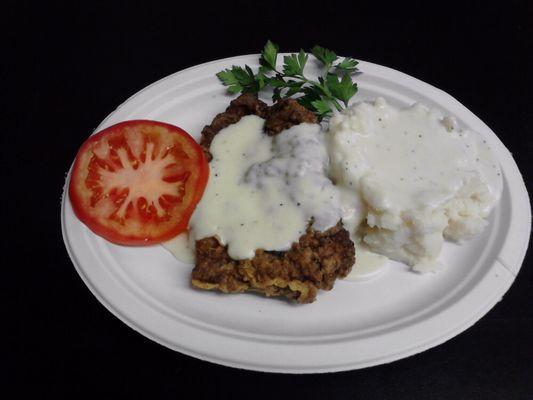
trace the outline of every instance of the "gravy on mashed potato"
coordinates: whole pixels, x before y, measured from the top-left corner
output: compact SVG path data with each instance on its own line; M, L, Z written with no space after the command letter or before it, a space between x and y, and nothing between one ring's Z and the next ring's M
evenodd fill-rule
M420 104L401 109L389 105L382 97L372 102L361 102L334 116L330 122L328 138L331 174L337 184L349 192L343 197L360 205L361 211L353 213L353 217L344 219L344 224L354 237L374 252L408 264L416 271L423 272L437 269L441 266L437 259L445 238L459 242L479 234L487 224L486 218L499 198L502 188L501 170L486 141L476 132L458 129L456 121Z

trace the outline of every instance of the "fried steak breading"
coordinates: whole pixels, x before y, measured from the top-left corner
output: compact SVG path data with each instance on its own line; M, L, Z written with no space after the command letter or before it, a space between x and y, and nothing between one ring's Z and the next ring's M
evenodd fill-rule
M348 233L339 221L338 225L322 232L309 228L288 251L268 251L257 249L253 258L244 260L234 260L229 257L226 246L221 245L215 236L196 241L196 265L192 272L192 285L198 288L210 290L216 289L226 293L237 293L247 291L261 292L269 296L284 296L300 303L309 303L315 300L318 289L330 290L338 277L345 277L350 271L355 259L355 249ZM247 93L232 101L224 113L218 114L210 125L206 126L202 132L201 144L210 160L209 147L215 135L224 128L239 121L243 116L253 114L265 118L265 134L274 135L302 122L317 123L316 116L292 99L285 99L269 107L254 95Z
M301 123L312 123L314 124L318 122L316 116L307 109L302 106L294 99L284 99L276 103L268 109L268 114L265 123L265 127L264 129L267 134L272 136Z
M354 260L354 247L347 231L340 224L324 232L309 229L288 252L271 252L257 249L254 258L243 260L234 260L229 257L225 246L221 245L216 238L212 237L197 241L196 246L197 263L192 274L192 285L203 289L217 289L226 293L243 292L249 290L262 292L269 296L284 296L295 300L300 303L308 303L315 300L318 289L331 290L337 277L344 277L349 273Z

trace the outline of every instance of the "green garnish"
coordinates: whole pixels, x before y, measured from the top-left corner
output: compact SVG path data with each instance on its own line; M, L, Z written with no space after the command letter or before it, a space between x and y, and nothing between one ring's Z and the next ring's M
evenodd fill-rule
M248 92L257 93L266 88L271 88L273 92L272 97L273 101L299 95L294 98L303 106L314 112L320 120L329 117L334 109L340 111L347 106L350 99L354 96L358 89L357 84L352 81L352 75L358 72L356 60L350 57L340 58L332 51L319 46L314 46L311 51L315 58L323 64L323 75L316 80L312 80L305 76L304 70L309 58L308 54L302 50L298 53L284 56L282 70L277 69L278 46L269 40L261 53L259 62L260 66L256 74L247 64L243 67L237 66L218 72L217 76L224 85L228 87L228 92L232 94Z

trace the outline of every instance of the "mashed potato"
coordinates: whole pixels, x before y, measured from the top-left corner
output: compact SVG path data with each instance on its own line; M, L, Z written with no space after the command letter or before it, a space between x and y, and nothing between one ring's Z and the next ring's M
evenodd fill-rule
M354 218L346 218L344 222L356 238L368 246L372 251L413 266L414 270L421 272L438 269L441 265L437 260L445 238L459 242L472 237L481 232L487 223L486 219L500 195L502 187L501 171L486 141L476 132L458 129L456 121L420 104L403 109L394 108L381 98L372 103L362 102L331 118L328 139L332 178L354 199L353 203L362 205Z

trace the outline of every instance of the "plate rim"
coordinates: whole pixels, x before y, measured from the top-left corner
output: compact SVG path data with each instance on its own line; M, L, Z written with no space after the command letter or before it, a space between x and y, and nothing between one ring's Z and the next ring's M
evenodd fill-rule
M528 193L515 161L509 153L509 160L514 170L514 181L518 184L523 200L528 203L526 223L529 227L529 233L516 259L520 261L518 266L509 266L507 262L498 259L494 260L495 264L499 262L509 274L496 293L481 309L467 320L437 338L400 352L368 362L355 362L353 365L349 363L337 366L314 366L307 368L291 368L255 365L243 361L222 359L211 354L205 354L168 342L163 338L156 335L129 317L114 304L106 298L84 272L69 241L65 218L66 197L68 190L68 183L70 175L70 169L67 177L63 192L61 206L61 224L63 239L69 255L75 268L85 284L97 299L116 317L136 331L156 342L166 347L203 360L227 366L266 372L304 373L329 372L356 369L386 363L413 355L442 343L466 330L483 316L497 303L510 287L519 271L527 250L531 228L531 212ZM216 64L254 57L259 55L251 54L220 59L193 66L164 77L138 91L123 102L104 119L93 132L98 131L111 117L114 113L131 100L153 87L181 74ZM400 74L412 81L422 85L429 89L437 91L464 108L481 123L486 126L479 118L448 93L404 73L391 68L368 62L361 61L361 65L366 65L376 69L388 70L395 74ZM503 147L508 151L500 140Z

